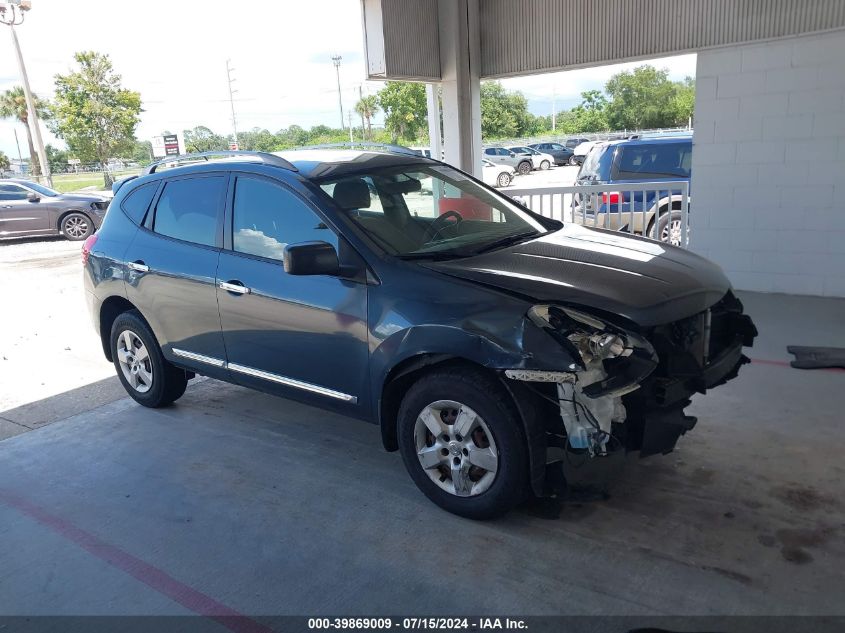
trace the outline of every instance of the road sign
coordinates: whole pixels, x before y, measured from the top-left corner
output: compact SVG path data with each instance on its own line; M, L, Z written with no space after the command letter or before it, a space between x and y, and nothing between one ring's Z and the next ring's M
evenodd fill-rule
M170 156L177 156L186 153L183 135L181 133L177 134L167 134L160 136L153 137L152 142L153 155L158 158L162 158Z

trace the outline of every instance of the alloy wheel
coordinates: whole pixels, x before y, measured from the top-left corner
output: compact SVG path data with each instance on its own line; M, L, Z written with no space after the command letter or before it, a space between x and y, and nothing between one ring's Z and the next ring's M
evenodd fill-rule
M661 241L670 243L672 245L677 246L681 246L682 226L682 222L678 219L669 221L661 233Z
M501 173L498 177L498 183L499 187L507 187L510 183L510 176L506 173Z
M89 229L89 224L83 217L75 215L68 218L64 223L64 233L70 237L75 239L79 239L88 233Z
M493 436L484 420L472 409L459 402L442 400L431 403L422 410L417 417L414 430L415 448L420 465L429 478L441 489L456 496L467 497L479 495L486 491L494 481L499 465L499 455Z
M139 336L130 330L125 330L118 335L116 354L122 372L128 384L136 391L140 393L146 393L153 385L153 369L148 350Z

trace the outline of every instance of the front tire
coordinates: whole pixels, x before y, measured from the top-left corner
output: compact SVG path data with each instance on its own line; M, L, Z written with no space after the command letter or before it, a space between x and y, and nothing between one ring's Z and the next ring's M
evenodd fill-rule
M398 416L398 432L399 446L405 466L416 485L430 500L449 512L471 519L487 519L502 515L522 501L527 489L528 458L520 420L502 385L487 375L461 367L427 373L411 387L403 399Z
M81 213L70 213L61 220L60 229L63 235L70 241L78 241L83 240L90 236L94 230L93 222L85 215Z
M501 188L506 187L511 183L511 176L506 172L501 172L497 178L497 186Z
M152 408L164 407L172 403L183 395L186 389L188 379L185 371L174 366L165 359L154 335L138 312L133 310L122 314L113 322L110 339L112 357L118 377L129 395L141 405Z
M532 170L532 166L531 162L527 161L523 161L518 164L517 168L517 172L521 175L525 175L529 174Z

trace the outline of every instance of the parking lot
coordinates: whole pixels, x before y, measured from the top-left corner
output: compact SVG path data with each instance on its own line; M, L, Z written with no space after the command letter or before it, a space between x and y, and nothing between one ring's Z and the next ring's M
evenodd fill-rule
M0 612L7 614L347 614L435 613L466 614L845 614L841 593L845 555L841 407L845 371L804 372L787 367L786 344L844 345L845 300L751 294L741 295L762 333L752 351L757 362L742 369L739 378L692 404L699 425L669 456L627 460L623 476L605 498L575 494L567 500L530 501L500 521L475 523L445 513L421 496L405 473L399 455L382 452L377 427L211 380L192 381L186 396L171 408L148 411L125 396L102 353L83 306L78 243L43 240L0 244L0 290L7 299L0 316L0 544Z

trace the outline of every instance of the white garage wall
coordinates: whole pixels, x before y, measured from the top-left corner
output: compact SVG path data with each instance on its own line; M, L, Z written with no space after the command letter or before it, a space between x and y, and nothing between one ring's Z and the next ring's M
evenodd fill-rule
M691 248L721 264L737 289L845 297L845 30L832 33L700 52L698 56L693 159Z

